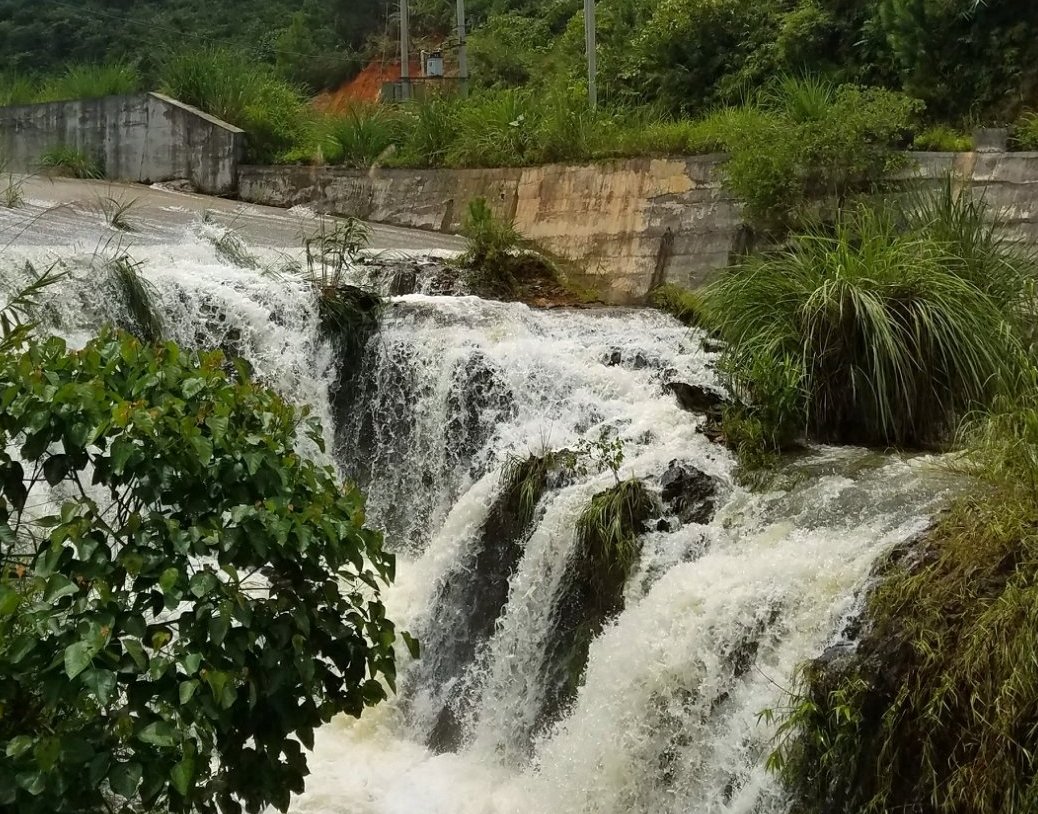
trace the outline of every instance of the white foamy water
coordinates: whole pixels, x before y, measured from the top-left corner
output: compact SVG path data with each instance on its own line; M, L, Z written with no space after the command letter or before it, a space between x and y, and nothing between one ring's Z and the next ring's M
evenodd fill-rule
M821 652L849 613L879 556L924 528L942 500L945 483L926 458L907 460L855 450L820 450L789 466L782 488L754 495L734 484L732 457L697 431L700 419L681 410L664 386L672 380L716 386L711 357L694 334L658 312L627 310L533 311L521 305L415 295L394 299L363 357L351 393L334 392L339 360L320 334L316 302L308 285L231 265L196 231L184 231L174 243L135 246L133 254L153 288L167 335L191 347L222 347L249 360L259 377L291 398L312 405L325 424L340 466L369 492L369 520L383 527L399 557L399 580L385 597L390 617L423 638L422 663L401 654L400 694L359 721L337 720L318 733L306 790L291 810L313 814L486 814L783 812L787 805L763 766L772 732L758 718L763 709L781 705L796 664ZM626 587L626 607L592 643L584 680L571 704L545 721L545 665L579 516L592 496L613 483L613 474L597 466L544 494L501 592L506 598L469 656L452 641L472 608L449 606L458 597L480 596L479 551L505 542L483 538L507 456L540 454L604 437L623 441L621 477L638 476L658 493L660 477L674 459L703 471L717 481L719 514L705 526L672 522L644 534L642 559ZM49 295L44 327L81 345L102 322L126 319L122 304L96 278L90 250L34 248L16 256L42 267L60 259L73 274ZM427 744L445 703L460 696L457 751L437 754Z

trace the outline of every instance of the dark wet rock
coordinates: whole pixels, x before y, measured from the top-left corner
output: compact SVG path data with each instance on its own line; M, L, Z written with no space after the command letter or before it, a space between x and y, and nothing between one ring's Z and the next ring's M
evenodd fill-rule
M551 627L545 650L541 681L544 691L535 729L543 732L563 716L572 703L583 680L591 643L601 632L608 621L624 610L624 591L632 563L611 558L614 544L602 539L596 523L585 535L578 534L577 544L567 566L551 617ZM616 519L622 527L622 535L634 541L635 559L640 556L643 533L661 509L654 497L640 482L636 498L630 501ZM594 501L615 490L608 490L595 496Z
M416 293L417 288L417 279L418 273L416 268L403 268L395 271L390 281L388 294L391 296L399 296Z
M427 739L430 748L438 753L458 750L464 742L465 732L463 717L473 704L473 687L467 676L482 646L488 641L507 602L509 581L519 564L527 541L534 528L532 515L526 510L520 485L538 473L544 474L540 458L531 458L521 464L522 470L514 488L505 489L491 507L473 551L462 565L451 572L442 584L426 631L420 636L427 645L420 668L421 685L443 688L439 701L442 706ZM547 487L546 477L537 484L539 494Z
M708 336L704 338L702 344L704 351L711 353L720 353L726 348L726 344L722 341L716 338Z
M448 440L448 457L459 467L468 467L473 457L485 444L496 426L511 417L515 408L513 394L504 382L498 369L481 351L477 351L454 367L448 400L448 427L445 436Z
M649 368L660 370L666 375L666 371L662 368L662 362L659 357L647 354L641 351L627 352L619 348L611 348L606 355L602 357L602 363L608 367L622 367L629 370L643 370ZM677 372L672 368L668 368L672 375Z
M718 485L715 479L689 464L675 460L671 462L668 469L660 478L661 496L665 507L684 523L704 524L710 522L716 512L716 500Z
M701 385L695 385L679 381L673 381L664 385L665 389L674 394L683 410L695 413L708 414L719 413L728 402L724 396Z

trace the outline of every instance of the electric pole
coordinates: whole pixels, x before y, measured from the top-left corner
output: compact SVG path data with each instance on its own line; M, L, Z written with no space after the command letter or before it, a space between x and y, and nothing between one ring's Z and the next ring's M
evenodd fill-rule
M400 0L400 25L401 93L404 100L410 99L411 95L409 52L409 15L408 0Z
M466 97L468 90L468 83L469 77L468 70L466 36L465 0L457 0L457 33L459 46L458 47L458 66L461 94Z
M589 102L592 109L596 109L598 101L597 94L597 40L595 10L595 0L584 0L584 16L588 73Z

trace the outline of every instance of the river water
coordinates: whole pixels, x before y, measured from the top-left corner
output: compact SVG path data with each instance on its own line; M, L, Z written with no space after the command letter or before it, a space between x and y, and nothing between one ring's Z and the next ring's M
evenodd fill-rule
M715 356L704 350L701 336L658 312L643 310L537 310L467 297L404 296L393 298L356 371L349 395L335 389L341 369L334 348L320 336L316 302L308 285L233 265L196 226L163 243L136 246L132 253L152 287L167 335L190 347L224 347L247 358L260 378L296 401L310 403L324 423L336 464L369 494L369 521L384 529L399 559L397 584L386 595L389 617L422 639L423 657L415 662L401 650L400 693L359 720L339 719L319 732L306 792L292 803L298 814L485 814L783 812L787 802L763 767L773 734L759 713L782 705L797 663L821 653L854 610L873 565L888 549L922 531L945 499L944 482L931 459L883 455L855 449L815 449L788 465L773 488L751 492L737 484L733 457L699 433L701 418L684 411L664 386L673 380L716 388ZM485 528L510 456L525 457L603 439L619 439L625 456L618 475L642 477L654 493L673 461L703 472L716 484L717 513L704 525L663 515L641 538L642 554L625 588L624 609L594 638L577 696L553 707L546 677L579 516L593 496L615 482L608 467L595 467L550 487L538 503L514 565L503 574L486 572L484 549L507 542L488 538ZM104 322L127 318L117 294L103 285L94 252L8 248L10 269L61 262L75 274L50 293L43 326L80 344ZM449 750L434 735L447 709L454 726Z

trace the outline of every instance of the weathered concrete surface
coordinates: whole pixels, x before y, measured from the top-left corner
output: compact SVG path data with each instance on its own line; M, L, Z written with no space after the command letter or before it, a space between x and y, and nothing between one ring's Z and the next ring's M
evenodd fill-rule
M458 231L470 200L483 196L499 215L514 217L519 232L586 269L586 281L613 303L637 303L658 283L669 282L695 288L745 248L748 231L742 220L740 204L723 188L722 155L681 158L643 158L587 165L475 170L351 170L327 167L241 167L239 192L243 200L277 206L310 205L319 210L366 218L373 221L446 232ZM1038 153L976 153L955 154L913 153L900 178L910 186L914 181L930 186L953 174L956 185L972 187L990 203L1019 238L1038 245Z
M109 179L150 183L178 179L189 179L199 192L219 195L231 193L237 189L237 170L243 147L244 132L199 110L157 93L140 94L0 108L0 154L7 160L9 169L18 172L35 172L39 167L41 155L51 148L65 146L81 151L96 161Z
M89 252L102 246L117 246L122 250L131 250L136 246L181 246L191 242L190 234L206 212L215 223L233 229L250 248L278 250L300 250L304 235L314 233L320 226L314 214L304 210L290 211L213 197L170 191L132 184L36 176L16 179L25 198L23 206L11 209L0 207L0 247L14 246L55 247L66 253L70 248ZM385 225L371 225L369 248L392 257L395 252L461 251L465 242L454 236ZM133 231L117 231L108 224L103 209L106 198L128 205L124 218Z
M636 159L578 166L556 165L528 168L449 170L384 170L360 171L327 167L241 167L238 192L243 200L277 206L311 205L320 210L424 229L451 232L459 230L470 201L483 196L499 215L514 217L519 232L586 269L586 283L596 287L611 303L639 303L654 282L671 281L693 286L714 269L726 265L740 229L739 206L723 188L717 168L723 157L706 156L683 159Z

